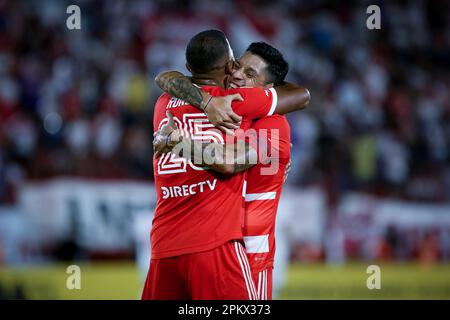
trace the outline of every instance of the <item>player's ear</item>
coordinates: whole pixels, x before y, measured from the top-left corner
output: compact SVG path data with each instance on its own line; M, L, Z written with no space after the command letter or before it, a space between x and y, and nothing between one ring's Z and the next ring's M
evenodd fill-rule
M273 88L274 87L274 83L273 82L271 83L266 83L264 86L264 88L268 89L269 88Z
M231 75L233 73L234 69L234 60L231 60L226 64L225 69L225 73L229 75Z

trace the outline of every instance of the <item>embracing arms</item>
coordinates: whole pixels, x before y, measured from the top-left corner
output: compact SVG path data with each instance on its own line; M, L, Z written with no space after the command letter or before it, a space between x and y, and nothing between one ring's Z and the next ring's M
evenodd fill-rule
M185 158L200 166L206 167L222 174L234 174L248 169L257 163L257 152L248 143L241 140L233 144L206 143L200 140L194 140L182 136L176 126L171 113L167 112L168 123L162 126L154 135L154 139L153 144L156 155L171 152L180 157Z
M183 100L203 111L207 116L209 121L215 126L224 132L231 133L228 129L238 129L242 118L231 110L231 102L234 100L243 100L241 96L237 94L221 97L213 97L208 93L193 85L190 78L177 71L167 71L159 74L155 79L156 82L161 89L172 96Z
M239 127L241 117L233 112L231 105L232 100L242 100L241 96L237 94L223 97L213 97L196 86L192 83L190 78L177 71L168 71L159 74L155 79L159 87L171 95L187 102L205 112L210 122L223 131L228 131L225 129L235 129ZM285 83L274 88L277 93L278 101L274 113L279 114L284 114L303 109L307 106L310 100L310 93L306 88L290 83Z
M278 98L277 106L274 113L277 114L285 114L303 109L309 104L311 98L310 93L308 89L297 85L292 83L284 82L283 84L274 88L276 90Z

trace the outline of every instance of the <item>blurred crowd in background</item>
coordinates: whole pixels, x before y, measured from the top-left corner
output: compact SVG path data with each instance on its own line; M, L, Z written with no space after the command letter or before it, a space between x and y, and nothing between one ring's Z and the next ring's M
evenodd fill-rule
M328 206L333 207L344 193L354 190L380 196L431 203L450 202L450 7L447 1L374 1L381 6L381 30L369 30L366 26L367 6L374 3L363 1L267 1L189 0L74 1L81 9L81 30L67 30L66 25L68 1L51 0L29 1L24 0L12 1L0 0L0 204L15 204L20 187L27 182L61 176L112 179L152 180L152 114L154 103L161 92L152 79L163 70L175 69L186 73L184 51L189 38L203 29L218 28L228 35L236 57L240 56L252 41L265 41L280 49L290 64L288 80L310 88L312 100L307 110L288 115L292 131L292 169L287 183L298 186L319 186L326 191Z

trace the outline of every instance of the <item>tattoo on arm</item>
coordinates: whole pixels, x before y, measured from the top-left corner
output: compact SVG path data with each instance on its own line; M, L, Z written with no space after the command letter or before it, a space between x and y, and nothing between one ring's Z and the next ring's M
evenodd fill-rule
M220 144L216 143L207 143L200 141L183 138L172 150L177 156L185 158L194 162L194 164L202 166L220 172L228 174L234 174L248 169L257 163L257 155L255 150L251 148L247 142L242 142L231 145ZM231 159L230 163L225 162Z
M155 80L158 85L162 90L166 92L172 96L183 100L196 107L201 108L201 104L203 100L203 97L201 89L193 85L189 77L187 77L181 73L176 71L168 71L158 75Z
M201 141L197 141L189 139L183 138L172 150L177 156L185 158L194 162L194 164L210 168L217 164L224 163L223 153L224 145L212 143L206 143Z
M244 171L254 166L257 162L257 154L255 150L246 142L241 142L234 145L234 153L235 157L234 158L233 173L236 173Z

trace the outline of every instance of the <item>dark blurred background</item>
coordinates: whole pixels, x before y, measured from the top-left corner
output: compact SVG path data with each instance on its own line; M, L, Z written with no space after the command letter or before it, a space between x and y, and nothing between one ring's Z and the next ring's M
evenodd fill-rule
M147 236L149 230L136 231L138 211L148 225L154 203L152 160L152 113L154 103L161 92L152 79L161 71L175 69L186 73L184 51L189 38L203 29L219 28L228 35L236 57L240 56L251 42L263 40L277 47L290 63L289 80L311 89L312 101L306 110L288 116L292 131L292 172L288 178L285 199L280 208L279 227L286 231L289 261L344 261L348 259L391 261L421 261L425 263L448 263L450 255L450 6L448 1L259 1L191 1L183 0L147 1L143 0L123 1L0 0L0 266L64 260L136 259L136 243ZM381 7L381 30L368 30L366 7L375 3ZM81 8L81 30L68 30L66 9L72 3ZM135 191L124 192L138 187L143 198L134 199ZM124 198L119 211L115 201L120 195ZM45 218L42 212L57 218Z

